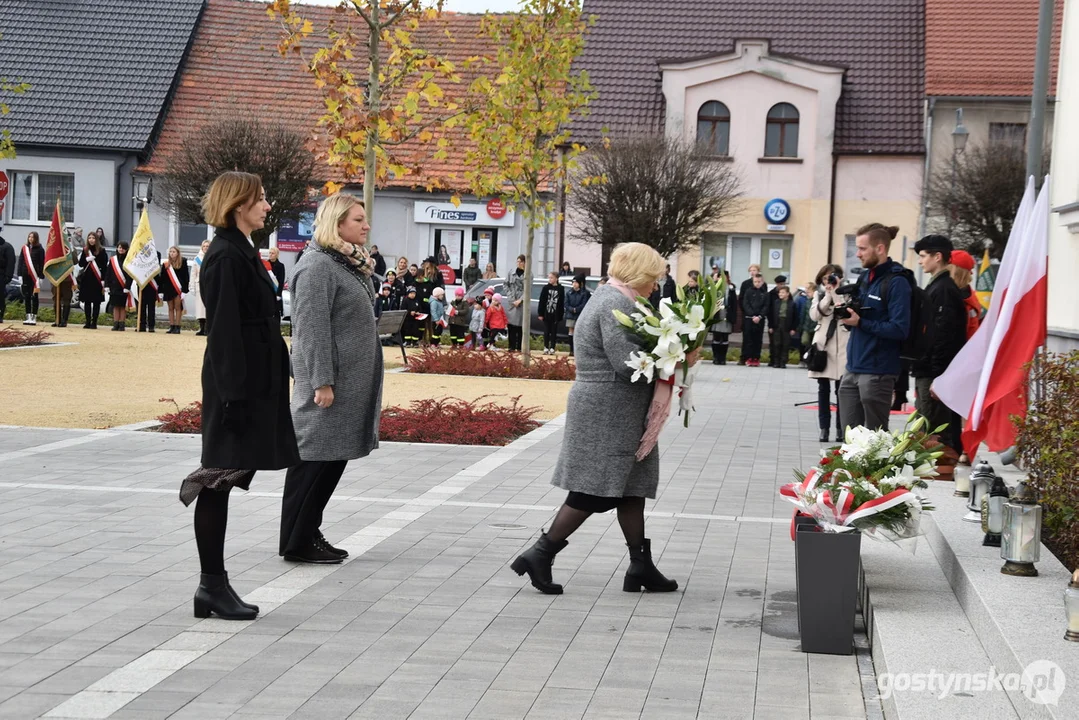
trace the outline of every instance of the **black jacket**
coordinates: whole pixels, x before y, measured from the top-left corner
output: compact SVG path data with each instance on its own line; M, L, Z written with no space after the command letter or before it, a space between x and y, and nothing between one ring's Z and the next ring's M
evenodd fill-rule
M80 256L78 264L82 268L78 281L80 302L99 303L104 301L104 289L108 282L108 252L102 247L96 255L91 255L84 246ZM92 263L97 267L102 277L99 282L97 274L88 266Z
M576 320L587 303L590 297L590 292L583 287L577 291L570 289L565 296L565 318Z
M38 245L30 248L31 259L37 276L42 283L46 282L43 273L45 254L44 249L40 243ZM18 255L18 273L22 280L24 285L29 285L33 283L29 270L26 265L23 253L21 251Z
M914 377L938 377L944 372L966 342L966 310L963 296L948 272L942 271L935 275L925 289L926 293L925 317L927 318L927 324L925 329L927 354L924 358L913 363L911 370Z
M274 288L257 251L239 230L219 228L204 259L200 273L200 290L206 308L207 342L202 371L203 402L202 423L202 466L208 468L228 468L253 470L286 468L299 463L299 457L290 410L288 349L281 335Z
M372 253L371 256L375 261L374 273L380 277L384 277L387 271L387 266L384 258L379 251L378 253Z
M661 291L662 297L671 299L674 302L677 298L677 284L673 278L668 275L662 286Z
M565 288L561 285L552 285L548 282L541 289L538 301L538 316L543 318L544 323L559 322L563 319L565 313ZM558 294L555 301L556 309L553 314L549 310L549 299L552 293Z
M16 269L16 264L14 248L11 244L6 242L2 236L0 236L0 292L6 292L5 288L7 284L13 277Z
M746 318L751 318L755 316L767 317L769 313L770 303L770 299L768 291L763 285L758 289L751 284L748 288L743 290L741 294L741 305L743 313Z
M162 299L168 301L178 296L168 275L168 266L163 264L161 272L157 277L157 281ZM181 286L181 292L185 294L189 292L189 281L190 277L189 268L186 258L181 258L181 268L173 269Z
M799 318L794 298L787 297L787 314L785 318L780 318L780 306L783 301L777 296L771 299L768 315L768 327L777 332L785 332L789 334L789 330L797 329L800 318Z
M270 261L271 270L278 284L277 295L280 298L284 289L286 272L284 264L279 260L277 261Z

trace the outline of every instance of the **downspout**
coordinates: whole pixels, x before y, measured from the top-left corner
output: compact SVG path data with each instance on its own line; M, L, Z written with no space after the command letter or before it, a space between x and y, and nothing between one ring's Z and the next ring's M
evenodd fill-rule
M835 224L836 200L837 175L838 155L833 152L830 195L828 237L827 264L833 264L833 259L834 234Z
M931 96L928 100L926 126L926 157L923 175L923 182L921 198L921 210L919 223L918 238L924 237L926 232L928 209L928 202L927 198L932 165L932 136L936 98Z
M562 264L565 260L565 232L566 220L565 222L567 192L566 188L567 182L563 165L565 161L565 155L563 147L558 149L560 167L563 167L563 172L560 181L558 205L558 225L557 229L558 237L558 256L556 264L556 268L560 269Z

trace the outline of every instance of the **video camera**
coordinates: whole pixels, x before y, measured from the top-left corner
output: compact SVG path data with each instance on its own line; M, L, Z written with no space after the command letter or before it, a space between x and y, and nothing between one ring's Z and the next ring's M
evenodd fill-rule
M860 295L859 286L856 282L836 287L835 294L846 297L846 302L840 304L835 307L835 316L840 319L846 319L851 317L852 310L860 315L862 310L862 301Z

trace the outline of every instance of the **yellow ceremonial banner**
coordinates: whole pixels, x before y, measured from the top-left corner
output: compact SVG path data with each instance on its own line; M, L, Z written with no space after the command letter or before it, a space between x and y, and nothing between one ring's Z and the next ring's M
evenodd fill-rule
M133 278L140 289L144 288L152 279L160 273L161 267L146 208L144 206L139 224L124 262L123 269Z
M991 264L989 252L987 248L983 255L975 283L975 290L980 302L984 309L988 310L990 306L995 284L996 270Z

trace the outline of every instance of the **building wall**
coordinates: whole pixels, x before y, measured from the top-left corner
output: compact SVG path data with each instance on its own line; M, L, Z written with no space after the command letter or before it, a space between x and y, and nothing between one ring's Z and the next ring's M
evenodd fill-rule
M1073 131L1079 121L1079 4L1066 2L1061 36L1056 108L1057 120L1054 130L1050 205L1052 209L1049 226L1048 304L1049 348L1055 351L1079 349L1079 306L1073 290L1076 272L1079 267L1079 165L1074 161L1079 155L1079 136Z

